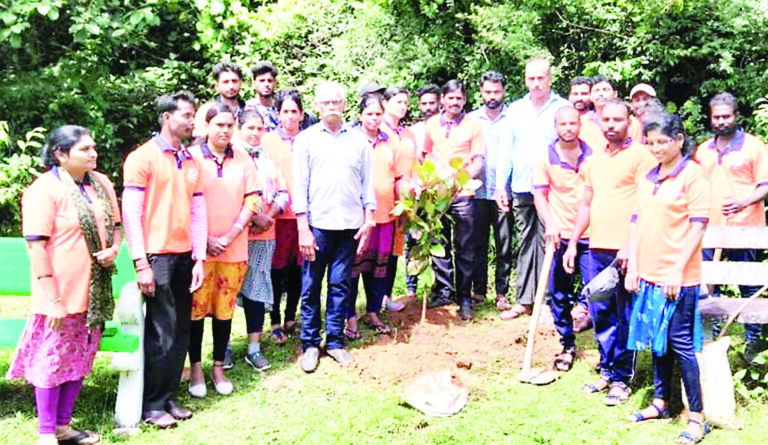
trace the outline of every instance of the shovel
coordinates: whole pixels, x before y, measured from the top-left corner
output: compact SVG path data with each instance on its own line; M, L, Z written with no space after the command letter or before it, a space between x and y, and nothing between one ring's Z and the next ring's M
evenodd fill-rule
M549 274L555 250L553 243L547 243L545 254L534 300L534 304L530 320L523 366L522 371L517 375L520 382L538 385L546 385L555 381L557 377L557 372L543 368L531 368L534 348L534 343L541 311L541 308L548 285L549 279Z

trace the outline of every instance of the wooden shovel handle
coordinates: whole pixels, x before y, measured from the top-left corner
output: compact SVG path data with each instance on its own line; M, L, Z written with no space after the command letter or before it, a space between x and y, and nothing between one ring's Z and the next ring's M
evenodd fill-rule
M522 370L522 374L529 373L531 366L536 332L541 310L541 305L547 290L549 279L549 273L554 255L555 249L553 243L547 243L543 262L535 295L533 308L530 320L526 348Z

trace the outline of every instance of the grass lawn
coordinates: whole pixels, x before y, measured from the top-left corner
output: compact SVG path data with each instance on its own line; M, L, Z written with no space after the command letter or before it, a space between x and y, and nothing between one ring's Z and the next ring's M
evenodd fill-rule
M191 400L183 383L180 399L194 410L194 417L173 430L161 431L143 427L140 434L126 438L114 436L112 419L117 386L117 374L109 369L109 354L98 354L94 373L88 378L75 410L73 427L100 431L105 443L138 444L222 444L231 445L260 443L357 444L408 443L549 444L647 444L672 443L683 426L676 419L631 426L625 419L628 414L648 403L652 394L650 355L641 353L634 395L626 406L610 408L603 405L600 396L583 395L580 391L582 385L595 379L594 362L596 354L592 331L579 334L578 341L582 353L573 370L551 385L544 387L520 384L516 378L522 363L509 359L509 351L485 340L491 332L507 329L511 332L524 332L528 320L500 321L492 308L480 309L476 322L451 325L451 334L465 339L483 354L483 360L473 360L475 364L468 373L472 377L469 402L459 414L449 418L430 418L403 403L402 393L406 383L395 378L369 379L355 369L342 369L326 357L315 374L305 375L296 362L298 346L296 337L283 347L276 347L268 340L262 344L273 368L261 375L242 362L246 342L242 311L237 311L232 334L237 366L227 373L235 385L235 394L226 397L215 395L209 379L209 396L202 400ZM37 426L32 389L22 382L0 379L0 444L29 444L35 442ZM706 443L719 444L766 443L765 420L768 416L768 405L754 402L741 406L739 414L746 427L739 431L715 430L705 439ZM369 333L368 337L353 344L352 354L390 360L392 356L382 352L412 347L411 342L383 346ZM26 298L0 297L0 317L23 317L26 313ZM0 350L0 375L7 371L13 352ZM208 375L210 364L210 333L206 330L207 344L204 349L204 366ZM509 340L509 347L521 352L525 345ZM395 369L415 363L389 363ZM679 400L673 406L673 413L679 412Z

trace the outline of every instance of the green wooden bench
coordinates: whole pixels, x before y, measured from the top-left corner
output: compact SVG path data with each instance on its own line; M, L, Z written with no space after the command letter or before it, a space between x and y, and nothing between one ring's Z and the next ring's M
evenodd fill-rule
M143 302L135 282L136 276L127 246L124 242L116 259L117 274L113 276L114 295L117 302L117 311L120 321L114 320L106 323L99 351L112 352L112 368L121 372L116 405L116 422L120 428L131 428L137 425L140 420L141 410L141 395L143 391L143 341L144 321ZM23 238L0 238L0 295L18 296L22 298L30 295L30 266L26 242ZM0 349L10 349L16 347L25 327L26 319L0 319Z

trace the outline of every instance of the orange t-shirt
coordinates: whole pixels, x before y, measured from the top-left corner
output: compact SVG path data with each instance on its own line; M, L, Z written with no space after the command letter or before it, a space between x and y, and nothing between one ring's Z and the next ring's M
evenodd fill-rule
M634 208L637 185L657 162L645 145L630 143L619 150L609 153L606 146L594 149L591 161L585 168L585 188L592 190L593 196L590 207L590 248L618 250L624 247L628 237L630 220Z
M91 255L80 226L76 205L60 178L55 168L38 177L24 192L22 200L22 235L29 240L47 239L45 247L50 259L54 278L62 303L68 314L87 312L90 280ZM83 184L83 190L89 198L103 249L109 247L106 243L108 230L114 231L114 227L106 227L106 216L104 207L95 189L90 184ZM31 308L33 314L47 314L50 296L46 296L41 288L33 270L31 274ZM106 190L110 200L115 224L120 223L120 213L113 184L105 175L97 172L91 172Z
M586 142L580 140L581 154L578 159L576 165L572 165L561 159L555 140L548 148L547 152L542 154L535 162L533 166L533 183L534 189L548 189L547 197L549 213L560 232L560 237L564 239L570 239L571 237L579 206L584 194L585 168L591 159L592 151ZM582 239L589 239L589 228L582 235Z
M376 209L373 216L374 220L377 224L384 224L393 221L394 217L391 213L394 207L395 197L395 181L397 176L397 145L392 143L388 135L380 131L375 141L371 142L370 153L370 162L372 170L372 176L376 200Z
M200 167L202 188L207 210L208 235L216 237L224 235L230 230L240 214L245 198L249 195L259 193L260 187L255 166L249 154L241 149L228 147L221 162L214 156L207 145L191 147L190 151ZM208 255L207 260L212 261L230 263L248 261L248 234L244 229L230 244L225 251L215 257Z
M285 188L289 195L289 201L282 213L278 215L278 219L297 219L291 208L292 172L291 168L293 140L295 140L283 132L282 128L278 127L275 130L264 135L261 140L261 146L270 156L285 180Z
M643 135L643 125L641 121L633 115L629 115L629 121L628 136L634 141L640 143L644 142Z
M485 150L482 129L479 123L469 115L463 114L455 121L447 120L442 112L430 118L426 121L425 151L426 155L431 157L437 164L439 168L449 168L451 158L458 157L462 159L465 167L469 165L476 157L481 157L485 156ZM474 191L462 191L459 196L470 197L474 196Z
M758 138L739 130L729 144L723 149L722 153L718 152L714 139L707 140L698 147L695 154L695 159L699 162L711 184L712 190L711 195L712 199L710 213L711 223L715 225L766 226L765 211L763 201L761 200L743 209L739 212L727 218L722 212L722 206L727 199L739 199L748 196L760 185L768 184L768 154L765 144Z
M701 167L689 158L684 158L666 178L658 179L658 165L639 183L637 194L636 223L638 238L638 271L642 279L655 284L665 284L669 279L668 274L678 260L687 234L693 222L707 222L710 209L710 186ZM684 269L682 286L693 286L701 283L701 243L688 261Z
M199 168L187 149L181 149L175 155L169 144L158 135L129 154L123 166L124 187L145 191L142 225L146 252L150 254L179 253L189 252L191 248L190 232L191 204L193 194L202 194Z
M397 173L397 177L408 179L412 177L414 163L418 161L418 151L416 138L413 132L410 128L401 126L394 130L390 125L385 122L381 125L381 129L389 138L389 143L396 147L397 153L397 164L396 169Z
M605 138L601 128L598 124L585 115L581 115L580 118L581 125L579 135L579 139L583 140L591 147L605 147L608 142Z
M199 107L195 115L195 121L193 133L194 137L206 138L208 134L208 124L206 120L206 115L212 106L217 103L219 96L216 96L215 100L205 103ZM238 108L233 111L235 115L236 122L245 106L245 103L241 101ZM239 137L239 129L237 125L235 125L233 133L233 139Z

